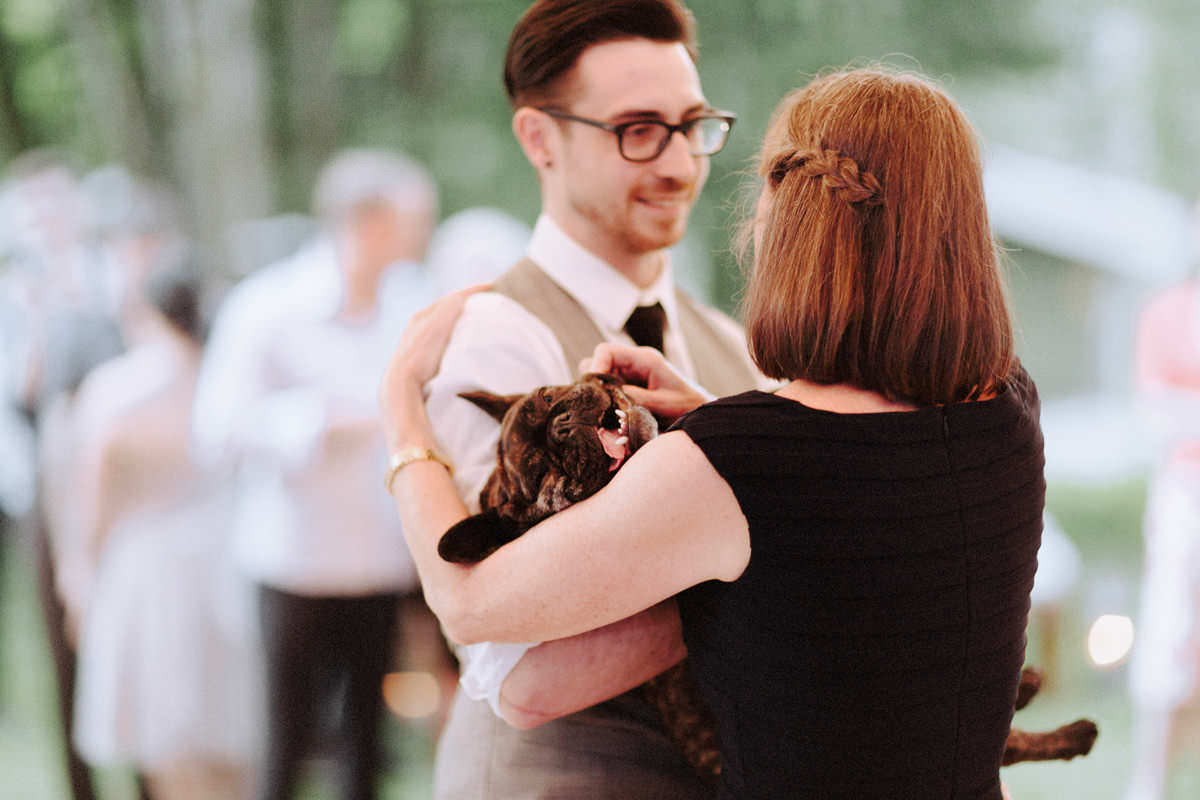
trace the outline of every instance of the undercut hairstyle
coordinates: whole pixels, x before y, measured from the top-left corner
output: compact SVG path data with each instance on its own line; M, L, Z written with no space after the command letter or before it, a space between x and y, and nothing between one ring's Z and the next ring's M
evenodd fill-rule
M586 48L611 41L639 38L660 42L683 44L695 62L696 56L695 22L691 12L678 0L537 0L524 13L511 33L505 60L504 82L513 110L528 105L536 106L550 103L557 99L564 80Z
M971 399L999 388L1015 367L1012 330L997 247L990 229L984 198L981 161L973 129L957 105L937 86L920 76L871 67L826 75L787 95L775 109L759 158L758 171L765 185L759 216L742 226L743 251L758 234L743 310L752 356L765 375L777 379L802 379L821 384L845 383L917 405L936 405Z

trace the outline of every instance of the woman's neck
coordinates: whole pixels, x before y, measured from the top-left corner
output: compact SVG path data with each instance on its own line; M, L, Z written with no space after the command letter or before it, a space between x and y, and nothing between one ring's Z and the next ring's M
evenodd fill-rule
M893 412L916 411L919 406L909 403L889 400L879 393L846 384L820 384L796 378L775 393L811 408L846 414Z

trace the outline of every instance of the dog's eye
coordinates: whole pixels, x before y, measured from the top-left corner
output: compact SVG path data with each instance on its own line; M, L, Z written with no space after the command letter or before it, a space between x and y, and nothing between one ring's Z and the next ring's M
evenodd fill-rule
M552 404L554 399L552 393L548 392L544 392L542 396L542 400L548 405Z

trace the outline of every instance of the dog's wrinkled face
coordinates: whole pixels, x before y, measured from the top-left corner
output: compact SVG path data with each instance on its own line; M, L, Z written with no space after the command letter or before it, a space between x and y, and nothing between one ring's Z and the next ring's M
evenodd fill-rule
M657 434L657 424L650 411L633 403L620 387L621 380L608 374L588 373L571 385L542 387L524 395L499 396L484 392L468 392L461 395L501 421L498 463L480 495L481 516L506 528L504 533L485 537L502 541L484 543L466 540L457 527L446 534L438 548L444 558L455 561L476 561L546 517L600 490L630 455Z

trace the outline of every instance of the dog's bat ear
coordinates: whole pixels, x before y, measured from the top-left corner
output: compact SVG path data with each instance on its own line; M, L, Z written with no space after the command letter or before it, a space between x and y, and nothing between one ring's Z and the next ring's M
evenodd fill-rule
M458 396L469 401L498 421L502 421L508 409L526 395L520 394L500 395L485 391L484 390L460 392Z
M466 518L450 528L440 539L438 545L439 556L445 560L453 563L472 564L482 560L503 545L520 536L520 529L514 521L500 517L494 510Z

